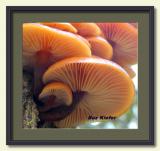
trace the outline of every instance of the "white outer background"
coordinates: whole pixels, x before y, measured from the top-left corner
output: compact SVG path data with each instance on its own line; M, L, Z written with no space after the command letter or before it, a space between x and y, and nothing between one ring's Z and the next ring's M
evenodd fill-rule
M156 118L156 125L155 127L157 128L155 132L156 140L156 146L153 147L149 146L115 146L80 146L44 146L6 146L6 92L6 57L6 13L6 6L41 6L151 6L155 5L155 39L159 39L157 40L160 41L160 28L159 29L156 27L160 27L160 4L160 0L105 0L52 0L26 0L28 1L22 0L0 0L0 151L45 151L53 151L53 150L57 151L61 150L70 151L90 150L95 151L98 149L103 150L109 149L109 151L114 151L118 149L120 151L129 151L127 150L134 151L136 150L147 151L149 150L156 151L160 150L160 131L158 127L160 127L160 118L157 116L160 115L160 102L160 80L156 78L156 77L160 77L160 67L158 71L158 65L160 65L160 42L155 41L155 50L158 52L155 52L155 67L157 67L157 71L154 73L158 75L156 76L155 76L155 98L156 104L155 102ZM157 92L156 94L156 90L157 88ZM159 91L159 96L158 94Z
M138 91L138 64L134 64L136 65L132 65L132 68L133 70L136 74L136 76L132 79L134 83L136 91L137 89Z

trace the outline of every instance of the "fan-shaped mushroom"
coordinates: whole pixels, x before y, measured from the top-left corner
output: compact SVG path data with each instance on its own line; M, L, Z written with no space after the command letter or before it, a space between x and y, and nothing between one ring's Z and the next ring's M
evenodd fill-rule
M122 62L125 64L135 64L137 61L138 40L138 33L137 29L132 26L128 23L97 23L98 27L99 26L103 33L106 39L109 41L113 48L113 61L118 62Z
M27 23L23 24L23 52L24 64L31 67L32 68L34 68L34 72L35 76L34 80L35 84L35 88L34 92L37 97L42 87L41 78L43 73L49 65L57 61L68 57L81 56L81 57L86 56L91 56L91 51L87 44L82 41L84 40L82 40L75 35L71 33L52 28L40 24Z
M72 92L68 86L66 84L58 82L53 82L55 83L51 83L45 86L42 91L39 95L39 100L41 100L44 104L45 107L43 107L43 111L48 110L50 108L59 106L63 104L67 106L71 105L72 101Z
M41 22L41 24L51 27L56 28L61 30L70 32L75 33L77 33L77 29L69 23L65 23L51 22Z
M78 124L87 120L89 115L96 116L113 116L117 117L126 112L131 105L133 100L134 92L134 87L132 81L126 72L118 65L108 60L98 58L94 58L90 57L90 58L75 57L73 58L65 59L54 64L47 69L43 76L43 82L46 84L57 82L61 82L69 86L72 91L73 95L72 105L63 107L53 108L46 112L40 114L40 118L43 120L51 120L55 121L56 126L61 127L69 127L74 126Z
M113 53L112 47L104 38L100 37L91 37L87 38L87 39L91 45L91 50L93 55L106 59L111 60Z
M101 33L101 31L98 26L94 23L71 23L77 30L79 35L86 37L87 36L99 36Z

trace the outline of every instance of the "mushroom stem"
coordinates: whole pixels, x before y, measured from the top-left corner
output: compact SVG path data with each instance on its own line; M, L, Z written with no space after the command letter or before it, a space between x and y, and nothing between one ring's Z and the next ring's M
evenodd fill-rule
M58 106L60 105L56 102L55 101L56 97L54 96L51 97L51 96L47 98L39 101L43 102L41 103L45 103L43 104L45 105L41 106L38 107L40 113L41 112L45 112L49 110L51 108L53 108Z
M51 54L47 51L40 51L36 53L35 57L34 76L34 93L36 101L37 103L38 99L38 96L41 91L43 87L42 76L45 71L51 63Z

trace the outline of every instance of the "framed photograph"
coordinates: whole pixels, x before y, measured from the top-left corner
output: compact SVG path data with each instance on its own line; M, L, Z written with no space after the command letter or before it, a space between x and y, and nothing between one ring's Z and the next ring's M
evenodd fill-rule
M82 6L7 6L6 9L7 36L6 40L7 54L7 115L6 119L7 123L7 145L154 145L154 6L148 6Z

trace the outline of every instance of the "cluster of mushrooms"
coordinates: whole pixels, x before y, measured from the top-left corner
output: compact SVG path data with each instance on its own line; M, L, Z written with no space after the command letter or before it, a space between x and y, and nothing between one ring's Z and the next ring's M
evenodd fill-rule
M100 116L109 116L118 117L127 111L132 106L134 94L135 93L132 78L136 75L130 66L137 63L137 50L138 36L137 25L133 23L75 23L41 22L39 23L23 23L23 68L30 71L34 74L34 99L38 107L39 113L39 117L41 121L52 121L56 127L62 128L75 127L78 125L87 121L89 116L97 117Z

